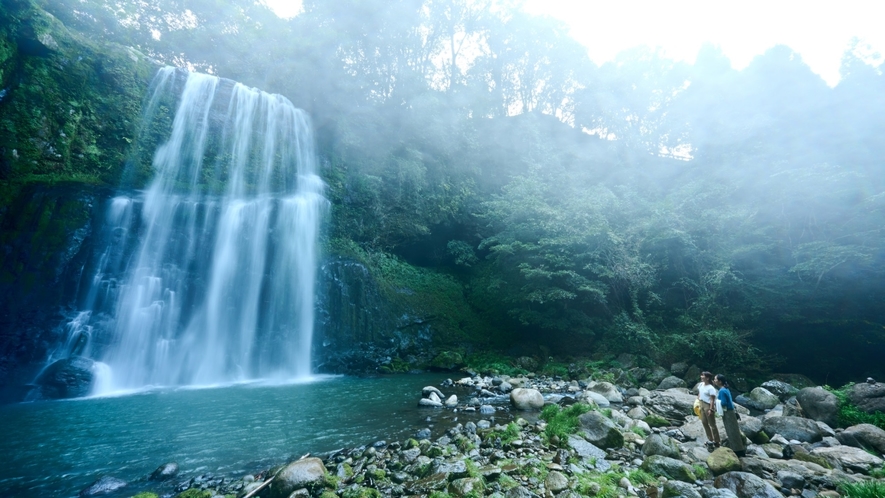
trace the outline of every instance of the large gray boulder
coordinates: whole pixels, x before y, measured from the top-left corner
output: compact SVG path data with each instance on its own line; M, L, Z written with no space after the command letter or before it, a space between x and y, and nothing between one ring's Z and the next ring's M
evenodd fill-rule
M746 396L753 402L748 406L761 410L769 410L775 407L781 400L773 393L762 387L756 387Z
M877 411L885 413L885 384L881 383L872 384L862 383L853 385L849 392L849 398L851 402L864 412L868 413L872 413Z
M43 397L51 399L60 399L82 397L89 395L93 383L95 366L94 361L88 358L79 356L72 356L53 363L43 371L36 381Z
M663 498L675 498L679 497L686 498L702 498L702 495L694 485L684 482L673 480L665 483L663 487Z
M642 470L655 475L665 476L669 479L673 479L685 482L692 483L697 479L691 466L680 460L658 455L653 455L646 458L641 465Z
M693 406L696 396L684 392L674 388L663 391L655 391L650 394L645 406L660 415L668 419L673 420L681 421L687 416L693 415Z
M624 439L623 435L615 423L601 414L595 411L591 411L580 415L579 421L586 440L596 446L603 449L621 447L624 443Z
M885 430L871 424L859 424L848 428L841 432L836 434L836 438L844 445L860 448L877 452L880 455L885 455Z
M605 459L607 453L601 449L581 438L571 434L568 439L568 445L575 450L576 454L587 462L592 462L594 469L600 472L605 472L611 468L609 461Z
M678 377L674 376L669 376L662 380L656 389L663 390L674 388L683 388L687 387L686 382L682 379Z
M706 460L707 465L712 473L717 476L729 472L741 470L741 462L735 453L729 448L725 447L721 447L714 450Z
M749 473L743 472L729 472L717 477L714 482L714 487L728 489L740 498L783 498L783 495L773 486L759 477Z
M838 423L839 402L837 397L832 393L819 387L809 387L800 390L795 396L805 416L814 420L821 421L832 427L836 427Z
M538 390L529 388L517 388L510 392L510 401L514 409L526 411L531 410L540 410L544 404L544 398Z
M753 442L757 444L763 444L767 442L770 436L766 435L764 436L762 421L755 417L749 416L742 416L739 425L742 433Z
M623 397L616 387L612 384L608 382L599 382L589 389L590 391L603 395L609 402L616 403L623 403Z
M819 426L813 420L797 417L785 416L766 418L763 422L763 429L769 437L779 434L788 440L797 440L801 442L814 443L822 440L823 436L822 432Z
M302 459L289 464L277 473L273 481L270 485L270 498L287 498L292 492L303 488L312 489L322 485L326 474L326 470L321 459L312 457Z
M760 385L783 401L797 394L799 390L788 383L778 380L770 380Z
M169 462L160 466L150 475L149 480L158 481L164 481L170 479L174 477L178 474L179 470L179 465L174 462Z
M832 447L822 447L814 448L811 452L812 455L821 456L831 463L835 468L845 470L867 474L873 469L881 468L885 461L881 458L875 456L859 448L841 445Z
M647 456L658 455L679 459L680 455L679 447L677 441L663 434L656 433L649 436L646 440L642 447L642 453Z

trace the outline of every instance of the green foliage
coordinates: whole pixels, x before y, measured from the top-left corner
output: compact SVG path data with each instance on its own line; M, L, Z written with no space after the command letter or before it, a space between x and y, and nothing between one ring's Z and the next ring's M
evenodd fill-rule
M210 498L213 496L213 492L208 490L203 490L195 488L191 488L174 496L177 498Z
M134 498L158 498L158 494L151 492L141 492L131 497Z
M577 432L580 427L579 417L583 414L593 409L590 405L582 403L577 403L562 409L557 405L553 404L545 406L542 411L540 417L548 423L545 429L545 433L548 438L557 437L562 441L567 440L568 436Z
M881 412L867 413L861 410L850 401L849 393L854 383L849 383L837 389L825 385L823 387L835 395L839 402L839 410L838 417L840 427L847 427L860 424L871 424L885 430L885 413Z
M451 498L451 496L448 492L442 491L434 491L430 493L429 498Z
M643 419L649 426L653 428L660 427L667 427L672 424L666 419L658 415L654 414L650 414Z
M703 480L707 479L710 474L707 467L703 465L698 464L694 464L692 467L694 474L698 479Z
M883 464L880 468L876 469L872 469L869 474L872 477L878 479L885 479L885 464Z
M589 473L578 475L576 490L581 496L596 496L602 498L614 498L618 496L620 492L618 484L624 474L614 471L610 471L602 474L594 473Z
M364 487L360 486L352 486L344 489L341 495L342 498L379 498L382 496L380 492L373 488Z
M503 444L509 444L520 438L520 428L515 422L510 422L503 431L494 430L488 433L487 438L495 439L496 438L500 438Z
M885 495L885 482L879 481L867 481L859 483L843 483L839 485L839 489L842 495L847 498L879 498Z
M637 486L643 486L658 482L657 479L651 474L641 469L635 469L630 471L629 471L627 476L631 483Z
M632 428L631 431L636 434L644 438L648 435L646 431L642 428L637 426Z
M516 367L511 364L511 358L493 352L482 350L467 355L465 359L466 367L471 370L485 374L496 374L514 376L523 375L529 372L523 368Z

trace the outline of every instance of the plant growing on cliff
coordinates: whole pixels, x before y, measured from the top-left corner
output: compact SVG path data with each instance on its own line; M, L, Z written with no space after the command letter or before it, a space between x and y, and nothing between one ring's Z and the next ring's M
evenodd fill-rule
M860 483L843 483L839 485L839 488L845 498L880 498L885 496L885 482L877 481L867 481Z

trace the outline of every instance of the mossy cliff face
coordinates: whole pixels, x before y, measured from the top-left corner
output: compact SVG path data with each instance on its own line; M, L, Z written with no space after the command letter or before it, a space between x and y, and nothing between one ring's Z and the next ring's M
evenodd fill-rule
M64 308L73 305L80 269L91 240L98 208L111 194L107 186L117 186L126 167L141 118L144 95L158 66L136 51L117 45L94 42L68 28L29 0L4 0L0 6L0 380L0 399L18 398L23 384L30 381L64 333L59 328ZM150 164L132 164L131 170L144 171Z
M149 83L158 66L133 49L113 44L92 42L82 35L68 30L62 23L29 0L5 0L0 8L0 145L0 200L7 206L22 186L31 183L72 182L118 185L138 129L144 96Z

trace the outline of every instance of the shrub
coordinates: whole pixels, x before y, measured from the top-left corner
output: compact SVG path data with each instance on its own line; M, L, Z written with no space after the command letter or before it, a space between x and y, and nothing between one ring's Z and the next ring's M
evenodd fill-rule
M562 440L567 439L570 434L574 434L580 426L579 417L583 414L593 410L590 405L582 403L577 403L564 409L552 404L545 406L541 413L541 418L547 422L545 433L548 438L555 436Z
M885 496L885 482L877 481L867 481L860 483L844 483L839 486L843 497L848 498L880 498Z
M862 411L850 401L848 394L855 383L849 383L837 389L827 386L822 386L827 390L834 394L839 401L839 412L838 417L840 427L846 427L865 423L874 425L885 430L885 413L877 412L871 414Z

